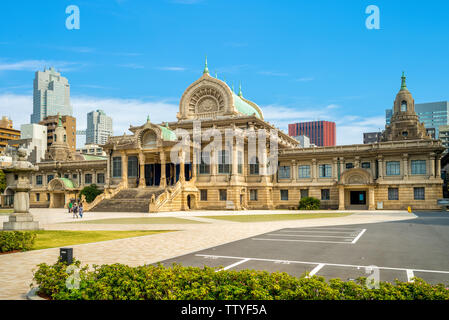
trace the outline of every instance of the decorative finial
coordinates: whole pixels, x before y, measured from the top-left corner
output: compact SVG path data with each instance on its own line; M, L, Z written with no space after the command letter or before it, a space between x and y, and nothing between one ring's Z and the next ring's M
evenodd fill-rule
M60 113L57 114L58 120L58 127L61 127L62 125Z
M402 73L401 82L401 90L406 89L407 89L406 84L406 78L404 70Z
M214 74L215 72L215 78L218 79L217 71L215 70Z
M243 97L242 92L241 86L241 82L240 80L239 87L239 91L238 95L239 97Z
M207 64L207 56L206 54L205 63L205 67L203 72L203 76L205 74L208 74L209 76L209 72Z
M232 92L234 92L234 83L232 83Z
M147 122L150 122L150 117L151 116L147 115Z

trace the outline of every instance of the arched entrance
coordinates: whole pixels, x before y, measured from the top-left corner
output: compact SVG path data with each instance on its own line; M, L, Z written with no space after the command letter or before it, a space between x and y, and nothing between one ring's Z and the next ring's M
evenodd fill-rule
M55 178L49 182L48 186L48 190L50 194L50 201L49 208L64 208L66 205L66 194L69 195L74 192L73 187L73 182L66 178Z
M188 194L186 198L186 207L188 210L192 210L196 209L196 196L193 194Z
M375 210L374 202L375 204L374 193L374 185L373 178L370 172L367 170L359 168L355 168L344 171L340 178L338 185L339 193L339 210Z

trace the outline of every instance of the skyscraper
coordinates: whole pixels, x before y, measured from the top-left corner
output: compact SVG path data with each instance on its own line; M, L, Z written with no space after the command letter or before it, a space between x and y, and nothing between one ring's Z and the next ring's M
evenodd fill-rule
M98 110L87 113L87 117L86 142L86 144L105 144L107 141L109 136L113 135L112 122L112 118L106 115L103 110Z
M70 104L70 86L67 79L61 76L59 72L56 72L52 66L49 70L44 68L44 71L37 71L35 74L33 96L33 113L31 116L31 123L38 123L46 117L59 114L72 116L72 108Z
M288 134L293 137L297 136L304 135L310 138L310 142L318 146L336 146L336 127L335 122L325 121L313 121L311 122L306 122L290 124L288 126Z

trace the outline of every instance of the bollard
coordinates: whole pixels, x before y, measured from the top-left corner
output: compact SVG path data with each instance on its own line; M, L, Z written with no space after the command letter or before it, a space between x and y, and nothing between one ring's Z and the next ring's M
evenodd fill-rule
M73 262L73 248L60 248L60 255L61 261L66 262L67 265L71 265Z
M410 207L409 205L407 211L408 209L408 213L412 213L411 205Z

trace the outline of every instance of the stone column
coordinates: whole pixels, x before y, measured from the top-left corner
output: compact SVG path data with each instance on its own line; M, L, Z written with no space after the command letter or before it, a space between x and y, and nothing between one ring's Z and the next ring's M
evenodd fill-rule
M337 169L338 164L337 161L338 163L338 158L333 158L332 175L333 179L336 181L338 181L338 167Z
M316 159L312 159L312 181L315 182L317 181L317 163Z
M408 167L408 154L404 154L402 155L403 157L403 177L404 179L408 179L409 172Z
M231 176L232 182L237 182L238 176L238 150L236 142L233 143L232 152L232 165L231 163L232 169L232 178Z
M432 153L430 155L430 177L435 178L435 155L436 154Z
M139 188L144 188L146 187L145 174L145 156L142 151L139 154Z
M378 158L378 177L379 179L383 179L383 158L384 157L380 156Z
M107 160L107 164L106 173L105 182L106 186L110 187L110 183L111 167L111 154L108 154Z
M345 161L344 157L340 157L340 176L342 175L345 170Z
M125 152L122 152L121 156L122 168L122 181L126 188L128 185L128 174L127 170L128 164L128 158Z
M215 148L210 151L210 156L209 154L210 160L210 166L211 182L215 182L216 181L217 169L217 151Z
M441 178L441 155L438 155L436 158L436 178L439 179Z
M343 186L339 186L338 188L339 194L339 205L338 210L345 210L345 197L344 195L345 191Z
M291 181L293 182L297 181L297 165L295 160L292 160L291 163Z
M193 149L192 156L192 181L196 181L197 172L198 162L199 164L197 157L198 159L198 149L194 147Z
M374 210L376 209L375 204L375 197L374 188L375 187L371 186L369 188L369 199L368 197L369 203L368 210Z
M162 150L160 153L161 171L160 182L160 186L164 188L165 188L167 184L166 181L166 159L164 151ZM183 169L181 169L181 172L183 172Z
M179 180L182 182L186 181L185 180L185 153L182 149L180 152L180 173ZM165 164L165 157L164 159L164 166ZM165 177L165 173L164 171L164 175Z

